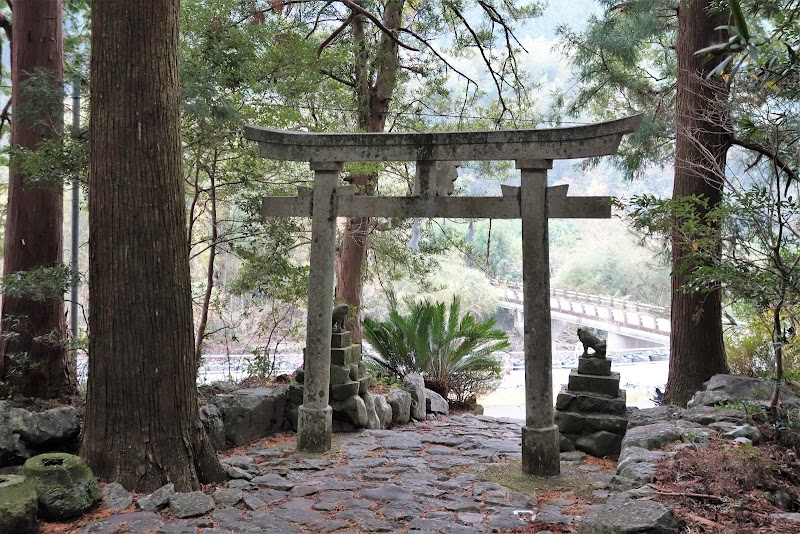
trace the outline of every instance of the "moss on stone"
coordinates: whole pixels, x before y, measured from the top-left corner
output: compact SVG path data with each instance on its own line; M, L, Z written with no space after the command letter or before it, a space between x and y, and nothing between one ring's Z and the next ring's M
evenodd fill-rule
M36 520L37 502L37 495L31 483L21 476L15 475L0 475L0 532L4 532L20 534L25 534L37 532Z
M62 520L80 515L88 510L103 497L96 479L90 469L82 459L76 456L64 453L47 453L32 458L26 461L20 473L30 481L36 491L41 515L50 520Z

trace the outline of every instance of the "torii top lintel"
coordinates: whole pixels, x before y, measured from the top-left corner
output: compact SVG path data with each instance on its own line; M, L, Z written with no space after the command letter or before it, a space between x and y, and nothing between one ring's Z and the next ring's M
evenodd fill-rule
M322 133L285 131L250 125L245 126L245 137L259 143L261 157L270 159L288 161L328 162L403 161L454 161L547 160L568 159L603 156L615 153L623 135L637 131L643 118L640 114L631 117L595 124L572 127L544 129L419 133Z

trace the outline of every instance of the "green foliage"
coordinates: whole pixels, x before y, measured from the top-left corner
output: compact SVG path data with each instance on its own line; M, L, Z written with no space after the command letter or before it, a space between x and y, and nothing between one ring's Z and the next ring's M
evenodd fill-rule
M51 299L61 299L72 282L74 276L67 265L60 265L49 268L39 267L23 271L19 271L2 277L2 293L10 297L31 299L39 302Z
M452 391L461 400L472 398L495 387L501 376L501 365L491 353L509 348L507 334L494 328L494 320L479 321L470 313L461 314L459 298L455 296L448 308L442 303L423 302L411 304L409 313L405 315L399 313L393 298L388 321L378 321L370 317L365 317L363 327L364 337L377 353L369 356L376 365L399 379L412 372L422 373L427 386L447 398Z
M773 339L772 317L767 314L754 312L751 308L745 305L738 305L737 316L742 318L743 323L727 330L725 338L726 352L730 369L733 373L751 377L775 379L776 362ZM798 338L793 335L789 335L782 348L784 372L787 377L794 377L800 374L800 346ZM785 315L784 319L788 321L789 317Z

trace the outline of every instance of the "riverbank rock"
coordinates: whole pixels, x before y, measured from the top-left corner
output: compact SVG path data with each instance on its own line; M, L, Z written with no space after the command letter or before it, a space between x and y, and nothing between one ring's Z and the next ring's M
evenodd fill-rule
M410 417L418 421L424 421L426 418L426 404L424 380L420 374L416 373L409 373L403 377L404 389L409 392L411 398Z
M133 502L133 497L132 493L126 490L122 485L117 482L112 482L102 488L103 503L103 507L108 509L115 513L117 513L128 508Z
M412 399L409 392L398 388L391 388L387 397L387 401L392 409L392 424L405 424L409 422L411 417L411 409Z
M426 400L426 408L427 412L437 415L447 415L449 412L449 404L447 400L438 393L432 390L426 388L424 392Z
M83 514L101 500L102 494L98 483L91 470L81 458L64 453L47 453L31 458L25 462L20 474L30 481L37 495L39 514L48 520L61 521Z
M617 500L613 499L607 505L591 512L585 517L578 528L578 534L638 534L642 533L657 534L677 534L681 532L680 526L671 511L662 505L653 501L647 500Z
M746 377L738 375L729 375L717 374L704 384L704 390L697 392L687 404L689 408L700 406L711 406L719 404L742 402L755 403L765 406L769 406L774 390L775 381ZM781 385L780 392L782 406L800 407L800 398L787 385Z

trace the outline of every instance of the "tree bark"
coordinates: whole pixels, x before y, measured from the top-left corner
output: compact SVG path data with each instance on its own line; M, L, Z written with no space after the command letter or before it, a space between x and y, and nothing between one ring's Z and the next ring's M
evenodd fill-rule
M715 67L719 60L710 61L694 52L726 37L714 28L726 23L720 15L708 13L710 0L681 0L679 10L679 25L677 46L676 147L673 199L702 194L708 201L709 208L717 205L721 199L727 151L730 137L725 109L726 87L720 78L706 79L706 75ZM680 220L675 220L673 232L672 257L671 349L668 381L664 398L665 403L684 405L703 384L715 374L728 372L724 348L721 315L721 290L716 290L706 293L684 291L685 277L675 273L685 265L692 255L691 243L680 236Z
M29 298L7 296L3 296L0 344L0 378L5 393L40 398L67 398L75 393L76 381L65 346L66 332L63 295L38 302ZM46 108L27 96L21 86L37 69L47 73L54 91L62 91L63 64L62 1L58 0L29 0L14 3L11 52L12 74L12 99L11 141L13 146L34 149L44 140L60 139L63 126L63 110ZM28 184L12 158L10 170L3 272L5 276L35 268L51 268L63 264L63 205L61 184Z
M355 66L355 89L357 104L357 123L360 130L368 132L384 132L387 114L396 84L399 62L397 42L385 33L381 33L380 43L374 59L370 61L364 31L364 15L354 15L352 26L353 39L356 51ZM368 238L371 221L370 217L351 217L346 219L341 235L341 243L337 249L335 266L336 274L336 300L347 303L358 312L353 320L348 319L346 328L352 332L352 342L358 344L362 342L361 319L361 305L365 266L369 244ZM404 0L388 0L384 6L382 23L396 38L399 33ZM374 195L378 175L352 175L346 180L358 187L356 194ZM374 80L371 76L371 70L375 71Z
M225 475L201 424L197 402L186 216L182 184L179 118L178 36L179 0L109 0L92 4L92 28L89 214L90 226L90 350L87 404L81 453L99 478L117 481L129 489L147 493L171 481L179 492L199 488L200 483L223 480Z

